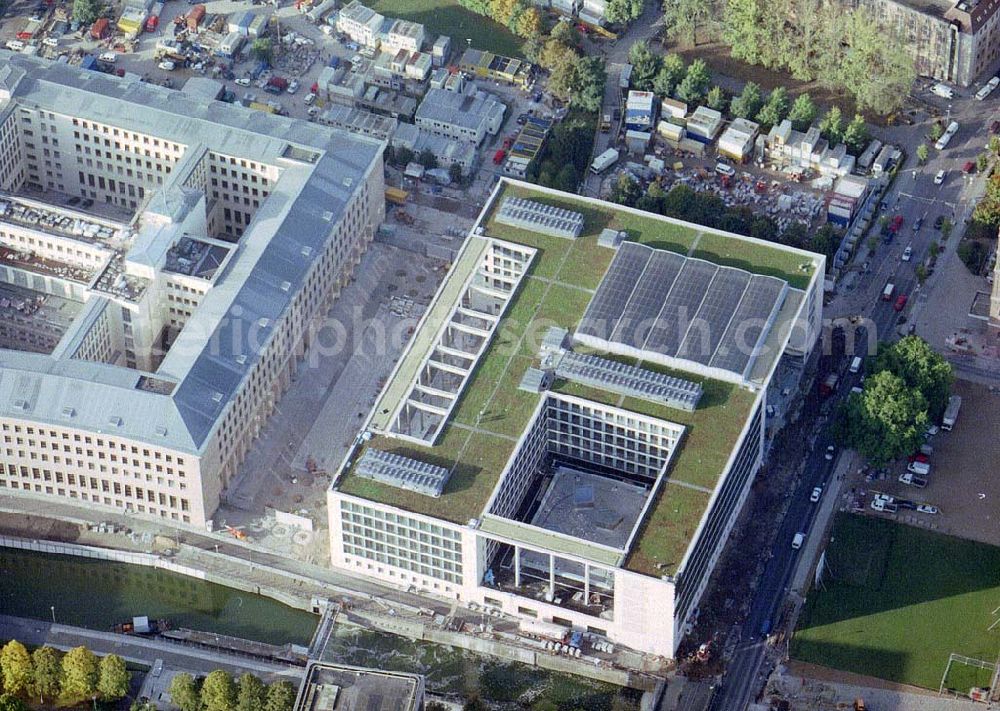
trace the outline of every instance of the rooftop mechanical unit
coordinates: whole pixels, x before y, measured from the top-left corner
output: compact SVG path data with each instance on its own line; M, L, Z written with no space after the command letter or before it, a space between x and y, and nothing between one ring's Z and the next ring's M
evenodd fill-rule
M573 239L577 238L583 230L584 220L582 213L560 208L535 201L514 197L508 197L503 200L496 217L498 223L520 228L552 236Z
M450 477L450 470L445 468L387 452L368 448L357 463L355 473L359 476L381 482L401 489L414 491L421 494L436 497L441 495Z
M563 379L662 404L687 411L695 411L703 391L701 384L619 362L591 355L566 352L556 367L556 376Z

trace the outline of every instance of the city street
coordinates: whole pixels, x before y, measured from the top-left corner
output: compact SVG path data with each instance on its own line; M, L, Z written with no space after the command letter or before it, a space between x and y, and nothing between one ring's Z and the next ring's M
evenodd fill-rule
M995 97L984 104L973 100L955 101L950 108L952 118L960 123L960 130L945 151L934 152L926 165L918 167L915 157L910 159L885 198L885 215L904 215L905 225L891 245L879 243L873 253L857 255L855 263L869 262L867 272L850 275L844 280L849 286L826 308L826 318L861 316L871 322L879 340L893 340L899 335L895 326L900 319L891 302L879 298L887 281L895 284L895 294L909 294L911 308L922 299L916 292L932 290L942 270L938 268L919 289L915 268L925 258L931 242L942 238L932 225L938 214L954 220L956 227L938 258L939 266L944 260L957 258L954 253L969 215L984 189L984 181L977 176L966 177L961 174L961 165L981 153L997 105ZM751 603L751 611L741 629L741 641L728 664L721 690L715 696L711 708L720 711L744 710L761 689L771 669L765 667L767 644L762 640L764 628L771 632L788 596L797 566L812 566L802 550L794 550L789 543L796 532L823 536L824 530L811 531L819 505L810 503L807 494L814 486L824 486L824 497L837 493L829 480L837 460L825 461L823 452L832 439L830 428L817 421L813 429L817 438L810 459L806 462L798 489L794 492ZM847 356L839 362L842 379L833 403L840 402L859 381L862 375L846 372ZM893 138L912 149L918 144L927 125L895 129ZM868 338L857 336L853 354L867 356ZM938 170L948 171L944 184L936 185L933 179ZM912 246L913 256L909 262L901 260L905 247ZM919 218L924 221L918 230L912 229ZM1000 373L992 372L987 374L1000 380Z

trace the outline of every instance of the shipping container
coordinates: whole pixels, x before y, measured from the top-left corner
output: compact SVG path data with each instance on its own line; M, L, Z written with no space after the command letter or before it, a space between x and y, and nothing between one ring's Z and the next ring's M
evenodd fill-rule
M91 28L90 33L91 37L98 40L106 38L110 32L110 21L106 18L100 18L94 22Z
M197 4L192 7L186 17L186 24L189 31L195 32L206 15L206 7L202 4Z

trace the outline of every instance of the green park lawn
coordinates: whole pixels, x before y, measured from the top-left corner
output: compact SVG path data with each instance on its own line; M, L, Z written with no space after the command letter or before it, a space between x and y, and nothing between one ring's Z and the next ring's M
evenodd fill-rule
M385 16L422 23L430 33L447 35L452 39L453 61L457 59L467 46L467 40L471 40L472 47L511 57L519 58L523 57L521 49L523 41L511 33L506 27L466 9L454 0L363 0L363 2Z
M792 658L852 672L937 690L952 652L993 663L1000 647L1000 630L986 632L995 619L991 613L1000 605L1000 548L881 519L838 512L826 558L829 567L820 586L810 594L790 648ZM946 685L964 693L973 685L988 685L990 673L954 665Z

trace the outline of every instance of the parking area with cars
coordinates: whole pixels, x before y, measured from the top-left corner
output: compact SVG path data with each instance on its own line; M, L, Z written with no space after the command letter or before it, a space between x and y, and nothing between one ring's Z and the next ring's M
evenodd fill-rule
M951 432L935 426L922 451L882 469L865 468L855 473L850 482L847 508L872 515L883 516L936 531L1000 546L1000 478L993 476L996 461L1000 461L1000 438L982 436L987 432L1000 432L1000 390L964 380L957 380L952 390L962 397L961 412Z

